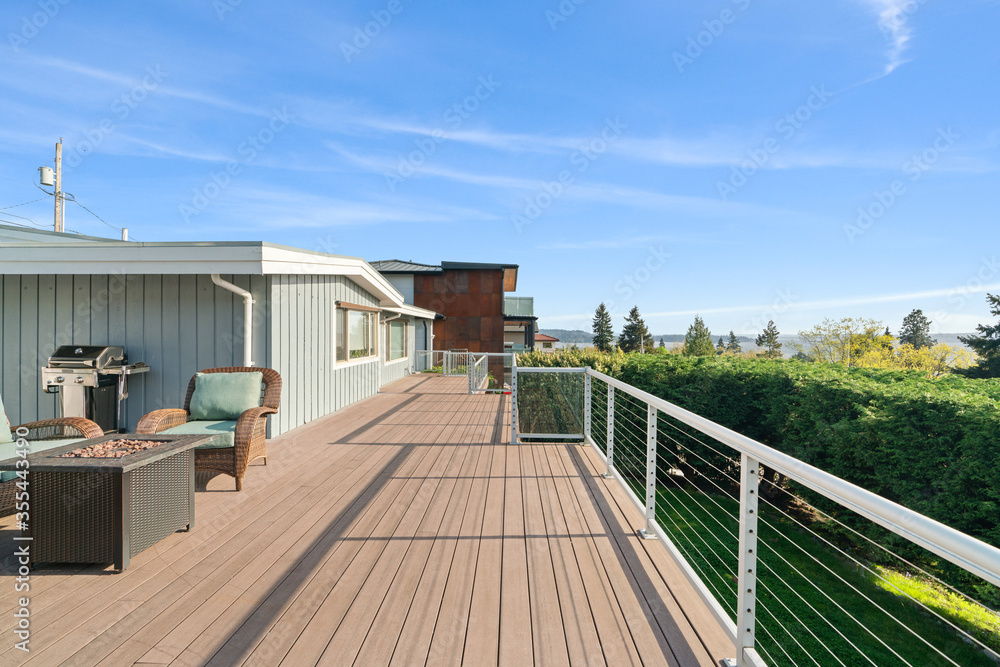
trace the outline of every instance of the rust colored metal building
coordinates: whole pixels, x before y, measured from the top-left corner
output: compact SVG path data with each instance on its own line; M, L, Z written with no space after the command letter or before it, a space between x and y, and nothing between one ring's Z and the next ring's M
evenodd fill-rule
M403 294L406 301L416 306L433 310L445 317L434 321L433 342L424 340L427 349L450 350L468 350L474 352L505 352L505 323L511 323L504 311L504 294L516 290L518 266L514 264L499 264L456 262L442 262L439 266L394 260L370 262L372 266L381 273ZM535 317L522 317L516 319L533 323ZM533 333L534 326L525 328Z

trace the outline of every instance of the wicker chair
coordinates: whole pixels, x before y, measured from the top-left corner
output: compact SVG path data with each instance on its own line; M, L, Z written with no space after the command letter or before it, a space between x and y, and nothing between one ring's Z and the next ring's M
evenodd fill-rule
M222 367L199 371L205 373L262 372L264 385L260 406L246 410L236 421L233 447L195 449L195 470L223 473L234 477L237 492L242 490L242 480L249 463L262 457L266 466L266 430L267 416L278 412L282 382L280 375L273 369L257 367ZM139 422L136 430L137 434L153 434L188 423L190 415L190 402L195 390L195 377L191 377L182 409L160 409L146 414Z
M67 439L87 439L100 437L104 435L103 429L99 425L88 419L75 417L60 418L35 421L11 428L12 433L16 439L18 430L27 429L28 433L23 437L31 443L31 450L38 451L44 449L44 440L57 440L61 442ZM0 517L14 513L18 478L0 482ZM0 415L2 419L6 420L6 416Z

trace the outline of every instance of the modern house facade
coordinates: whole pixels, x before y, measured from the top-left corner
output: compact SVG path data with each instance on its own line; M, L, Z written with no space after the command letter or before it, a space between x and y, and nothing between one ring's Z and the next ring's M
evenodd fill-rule
M59 345L121 345L132 362L144 361L151 370L130 380L119 423L132 431L143 414L155 409L180 405L190 377L201 368L250 365L274 368L284 378L280 411L269 421L271 435L282 433L377 393L380 387L415 371L418 333L429 329L436 313L406 303L402 294L364 260L260 242L202 243L138 243L0 227L0 391L10 420L19 423L58 416L56 398L42 392L40 369Z
M517 289L518 265L457 262L444 262L434 265L398 260L384 260L370 263L402 294L408 303L444 315L434 322L432 342L426 349L498 353L511 350L511 340L515 342L518 350L531 349L536 329L532 298L505 296Z

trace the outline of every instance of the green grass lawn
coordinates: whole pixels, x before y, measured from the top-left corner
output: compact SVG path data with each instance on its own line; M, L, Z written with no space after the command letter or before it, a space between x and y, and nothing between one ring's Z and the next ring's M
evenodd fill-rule
M761 503L758 553L757 646L769 665L795 667L803 665L912 665L922 667L953 664L992 667L998 664L900 592L904 590L986 643L997 646L1000 618L993 612L969 603L933 584L883 568L875 570L890 582L858 566L779 513L775 507ZM737 500L723 495L705 494L688 486L657 489L657 520L734 619L737 582Z

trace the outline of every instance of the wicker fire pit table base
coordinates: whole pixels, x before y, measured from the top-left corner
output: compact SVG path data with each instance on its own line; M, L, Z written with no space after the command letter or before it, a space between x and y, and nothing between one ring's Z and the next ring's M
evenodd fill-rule
M132 557L178 530L188 530L194 526L194 448L212 440L214 436L186 435L182 436L114 434L32 454L28 458L30 562L34 566L40 563L113 563L117 571L127 568ZM162 441L159 445L118 458L74 458L60 456L86 446L122 439ZM0 468L14 469L7 464Z

